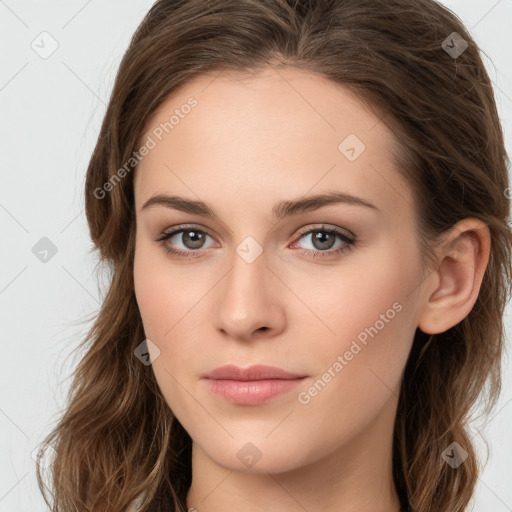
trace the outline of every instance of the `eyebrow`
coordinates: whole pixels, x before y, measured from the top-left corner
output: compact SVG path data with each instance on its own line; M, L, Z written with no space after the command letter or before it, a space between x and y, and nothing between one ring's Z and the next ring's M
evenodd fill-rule
M328 205L341 203L365 207L376 211L380 211L378 207L366 200L350 194L339 192L328 192L328 193L304 197L292 200L284 200L277 203L273 206L272 211L274 218L279 220L289 216L293 216L302 213L316 210L320 208ZM217 217L213 209L205 203L201 201L192 200L177 196L173 196L162 194L157 194L148 199L141 208L141 211L154 206L160 206L181 211L192 214L209 217Z

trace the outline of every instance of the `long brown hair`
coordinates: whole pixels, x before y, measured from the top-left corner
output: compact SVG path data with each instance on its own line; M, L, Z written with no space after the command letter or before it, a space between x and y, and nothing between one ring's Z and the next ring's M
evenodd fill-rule
M491 233L491 252L477 301L467 317L444 333L428 336L417 329L403 379L395 423L393 447L393 478L401 502L405 510L425 512L462 512L473 495L480 468L466 424L477 398L484 397L487 414L495 404L501 387L501 361L504 344L503 316L512 281L510 207L507 157L492 87L476 44L456 15L432 0L161 0L154 4L138 28L122 60L99 136L87 170L85 193L87 221L99 260L111 269L110 287L93 326L80 346L86 351L76 368L66 407L59 421L40 448L40 457L50 444L56 450L47 487L37 466L38 483L46 502L57 512L96 510L116 512L129 510L134 499L143 495L140 511L186 510L186 494L191 482L191 439L167 406L151 369L133 355L145 337L133 287L133 266L135 221L133 187L134 158L146 121L174 90L198 76L223 70L256 73L266 66L291 66L322 75L354 91L396 135L396 168L413 189L417 216L417 230L425 270L431 269L434 242L460 220L471 216L485 222ZM468 458L455 470L443 461L442 452L455 441L468 453Z

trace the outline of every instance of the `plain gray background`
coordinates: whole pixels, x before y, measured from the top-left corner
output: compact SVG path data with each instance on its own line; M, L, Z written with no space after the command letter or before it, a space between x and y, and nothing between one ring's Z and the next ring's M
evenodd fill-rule
M86 167L96 139L119 62L132 34L153 2L149 0L65 0L44 2L15 0L0 1L1 64L0 69L0 126L1 156L0 223L2 235L0 277L0 304L3 363L1 373L0 422L0 512L32 512L46 510L36 484L34 463L30 454L56 421L70 382L69 376L79 357L68 357L87 331L105 293L107 277L98 282L93 270L97 257L88 253L91 246L84 211L83 188ZM442 2L460 17L483 50L486 65L494 86L510 155L512 150L512 0L449 0ZM489 443L490 457L479 481L472 511L480 512L512 512L512 487L509 483L512 466L512 386L508 356L504 364L505 381L502 396L483 431ZM57 252L44 263L35 256L33 248L44 236L51 240ZM512 332L510 303L506 319L509 353ZM485 460L485 448L476 431L484 422L475 423L475 437ZM44 47L35 52L33 46L44 37ZM51 56L39 54L52 49L52 44L59 46Z

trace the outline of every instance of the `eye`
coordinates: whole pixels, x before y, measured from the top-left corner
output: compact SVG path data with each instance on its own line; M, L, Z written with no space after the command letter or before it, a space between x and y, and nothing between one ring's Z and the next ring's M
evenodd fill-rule
M168 233L163 233L156 241L162 242L168 253L186 258L192 258L200 256L200 254L195 254L199 249L203 249L206 237L211 238L206 231L199 229L194 226L182 226L182 225ZM184 249L178 246L178 249L174 248L177 244L181 244ZM168 241L172 242L172 246L166 242Z
M291 246L296 246L300 241L309 239L312 249L305 249L304 252L313 258L331 257L334 255L340 254L346 251L355 244L355 238L351 237L336 227L327 228L326 226L322 226L315 228L300 231L300 239ZM332 250L336 243L336 238L342 242L333 250Z

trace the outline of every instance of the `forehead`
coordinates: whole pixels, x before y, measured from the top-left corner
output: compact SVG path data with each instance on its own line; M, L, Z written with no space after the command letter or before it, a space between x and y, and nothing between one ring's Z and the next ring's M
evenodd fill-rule
M156 145L140 162L135 173L135 192L138 205L152 193L173 191L207 197L224 194L235 189L241 203L259 193L274 200L283 199L283 193L291 197L331 189L363 195L379 206L389 203L407 210L412 200L407 187L396 172L392 151L395 136L353 92L320 75L291 68L279 69L270 68L256 74L228 72L212 73L198 77L175 91L146 122L141 141L152 139Z

